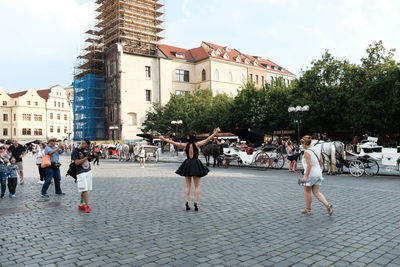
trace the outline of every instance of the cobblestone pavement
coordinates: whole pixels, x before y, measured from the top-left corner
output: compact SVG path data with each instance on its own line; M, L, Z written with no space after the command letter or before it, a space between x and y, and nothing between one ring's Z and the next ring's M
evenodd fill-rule
M121 163L114 160L102 161L100 166L94 166L94 190L91 195L93 212L89 214L76 211L79 196L72 178L63 178L62 187L66 195L61 197L54 196L54 186L49 188L50 200L42 203L39 194L41 185L37 184L37 170L30 155L25 160L27 183L17 187L17 199L0 199L0 266L30 265L34 266L200 266L400 266L400 220L399 216L400 190L400 177L373 177L355 178L348 176L332 176L327 178L321 190L334 205L335 211L333 217L328 217L324 208L314 200L314 215L308 216L299 214L299 210L304 207L302 189L296 184L300 174L289 174L286 170L222 169L212 169L209 175L202 180L202 190L199 212L185 212L183 198L184 180L173 173L178 163L148 164L145 169L139 169L137 163ZM63 156L62 174L65 174L68 158Z

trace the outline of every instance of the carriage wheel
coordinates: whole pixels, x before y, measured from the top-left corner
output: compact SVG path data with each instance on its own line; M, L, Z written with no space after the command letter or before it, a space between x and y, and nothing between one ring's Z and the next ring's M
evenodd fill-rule
M349 170L351 175L355 177L359 177L363 175L365 171L363 162L362 162L359 160L354 160L349 163Z
M365 174L373 176L373 175L377 175L379 171L379 165L377 161L370 159L368 159L364 164Z
M282 169L285 163L285 159L283 155L281 153L277 153L275 157L273 158L272 167L272 168L277 169Z
M255 159L255 165L256 167L267 168L268 166L270 157L269 157L267 153L262 152L258 154Z

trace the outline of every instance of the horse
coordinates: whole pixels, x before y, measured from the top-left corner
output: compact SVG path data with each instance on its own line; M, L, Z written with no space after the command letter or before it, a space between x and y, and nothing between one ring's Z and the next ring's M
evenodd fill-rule
M129 161L130 157L129 149L129 145L127 144L118 144L117 146L117 150L119 153L119 161L124 161L122 160Z
M210 144L206 144L203 148L202 151L205 157L206 161L206 165L209 166L210 164L210 156L214 157L213 158L213 167L215 167L217 165L218 168L220 165L220 160L219 156L221 155L222 145L217 144L213 143L208 143Z
M329 163L327 166L327 173L331 175L337 174L338 172L337 164L337 160L341 161L346 159L346 154L345 145L343 142L337 141L328 142L317 140L312 140L312 141L311 145L321 152L324 162Z

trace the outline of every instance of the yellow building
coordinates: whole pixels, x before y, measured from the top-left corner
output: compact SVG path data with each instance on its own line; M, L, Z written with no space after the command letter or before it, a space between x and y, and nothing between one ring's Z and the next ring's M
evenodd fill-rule
M66 92L62 87L57 85L45 90L41 90L29 89L25 91L9 94L4 89L0 88L0 101L2 104L0 107L1 118L0 123L0 138L5 139L16 139L22 141L45 140L49 137L55 137L62 140L69 139L69 133L72 133L72 115L71 117L72 108L68 99Z

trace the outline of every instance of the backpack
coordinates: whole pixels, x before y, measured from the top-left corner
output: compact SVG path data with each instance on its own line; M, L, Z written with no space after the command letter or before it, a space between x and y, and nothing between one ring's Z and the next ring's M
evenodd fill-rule
M70 176L75 179L75 184L77 181L77 173L76 166L75 162L71 162L69 166L69 169L67 171L66 176Z

